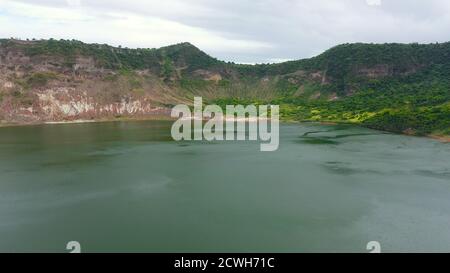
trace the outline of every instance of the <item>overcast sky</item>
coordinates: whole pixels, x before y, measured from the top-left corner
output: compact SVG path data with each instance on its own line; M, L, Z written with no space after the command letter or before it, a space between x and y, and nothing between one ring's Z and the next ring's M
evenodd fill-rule
M348 42L417 42L424 43L450 41L450 0L444 0L26 0L0 0L0 37L76 39L86 42L105 43L130 47L158 47L185 41L190 42L209 54L222 60L246 63L277 62L314 56L335 45Z

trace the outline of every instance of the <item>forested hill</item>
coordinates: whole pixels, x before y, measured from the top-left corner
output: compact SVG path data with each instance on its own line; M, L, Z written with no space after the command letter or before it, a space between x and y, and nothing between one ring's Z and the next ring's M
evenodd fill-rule
M350 122L384 130L417 134L450 134L450 43L433 44L346 44L337 46L313 58L274 64L243 65L216 60L188 42L156 49L131 49L100 44L88 44L73 40L50 40L28 41L4 39L0 41L0 118L6 122L17 122L22 123L85 118L112 118L153 114L180 102L189 103L194 95L202 95L206 101L223 105L229 103L280 103L283 118L299 120L318 121Z

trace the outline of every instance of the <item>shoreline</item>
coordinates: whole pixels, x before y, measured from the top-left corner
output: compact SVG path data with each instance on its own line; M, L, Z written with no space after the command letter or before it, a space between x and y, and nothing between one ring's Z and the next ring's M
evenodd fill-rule
M102 119L85 120L81 119L77 120L57 121L48 121L25 123L14 123L0 122L0 128L29 126L50 125L78 124L93 123L115 122L126 121L163 121L178 120L170 116L164 115L154 115L156 116L138 117L125 117L110 119L106 118ZM342 124L358 126L370 129L370 128L362 126L360 124L340 122L322 121L302 121L286 119L286 120L281 119L279 123L312 123L324 125L337 125ZM436 140L442 143L450 143L450 135L446 135L430 134L422 136L403 133L384 131L394 134L416 137L423 137ZM271 120L268 118L257 118L248 120L250 122L255 122L259 120ZM232 120L226 117L221 120L226 121ZM236 121L241 121L241 119L235 118ZM194 117L190 119L195 120Z
M361 124L349 122L329 121L313 121L307 120L301 121L289 119L285 119L287 120L281 120L280 123L282 122L287 123L307 123L311 124L330 125L343 125L356 126L364 128L371 129L375 130L392 134L408 136L415 137L419 137L431 139L438 141L442 143L450 143L450 135L429 134L425 135L416 135L404 132L395 132L378 129L370 128L371 127L366 127Z
M42 123L44 124L70 124L87 123L94 123L97 121L93 120L74 120L72 121L50 121Z
M450 143L450 136L439 135L429 134L431 135L427 135L427 137L437 140L443 143Z
M145 121L156 120L165 121L176 120L178 119L167 115L155 115L153 116L131 117L110 118L90 119L61 120L59 121L49 121L27 122L22 123L14 122L8 122L0 121L0 128L7 127L37 126L38 125L51 125L72 124L95 123L111 122L124 121ZM237 122L241 121L256 122L260 120L272 120L269 118L263 118L259 117L255 118L240 118L236 117L234 120ZM189 118L180 118L183 120L199 120L194 117ZM220 120L227 121L233 120L233 118L224 117ZM204 118L200 120L206 121L211 119ZM282 120L279 122L287 122Z
M73 124L96 123L114 122L127 121L146 121L157 120L162 121L167 120L175 120L169 116L159 115L154 116L138 117L132 117L108 118L96 119L86 120L82 119L74 120L50 121L44 121L24 123L14 123L0 122L0 128L13 127L31 126L48 125L56 125Z

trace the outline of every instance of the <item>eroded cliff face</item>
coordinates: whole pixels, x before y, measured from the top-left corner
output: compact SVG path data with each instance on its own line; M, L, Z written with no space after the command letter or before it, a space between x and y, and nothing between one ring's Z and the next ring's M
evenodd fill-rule
M25 90L13 82L8 80L4 81L0 80L0 84L2 87L2 99L0 103L0 118L6 122L18 122L22 123L35 122L58 121L84 119L97 119L127 117L144 117L148 115L169 115L169 108L162 106L157 100L153 100L151 96L144 93L136 95L131 92L113 90L112 94L113 98L107 98L101 95L94 89L89 89L82 86L67 86L54 81L52 86L43 86L39 88Z
M67 121L83 119L112 119L120 117L141 117L159 115L169 115L168 103L181 102L180 96L174 91L165 90L159 79L148 71L129 71L123 73L98 67L92 57L77 56L72 64L66 64L64 59L57 56L27 56L24 51L16 48L6 49L1 47L0 52L0 121L10 123L37 123L51 121Z
M85 118L93 119L99 117L110 117L153 114L165 110L161 107L153 107L150 99L146 97L137 99L130 97L123 97L120 102L109 103L103 102L92 96L89 96L86 91L81 92L73 88L58 88L54 89L46 89L37 93L38 99L35 110L32 105L26 109L29 114L38 113L42 116L51 118L52 120L63 119Z

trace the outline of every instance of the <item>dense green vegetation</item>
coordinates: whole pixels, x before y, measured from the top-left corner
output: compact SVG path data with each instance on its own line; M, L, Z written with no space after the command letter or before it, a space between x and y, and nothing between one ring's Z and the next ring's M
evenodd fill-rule
M207 94L211 97L209 102L214 102L222 106L229 104L280 104L282 118L290 120L344 122L355 123L374 128L396 132L404 132L422 135L431 133L450 134L450 43L422 44L346 44L334 47L313 58L276 64L243 65L223 62L211 57L189 43L183 43L158 49L131 49L98 44L87 44L73 40L44 40L20 43L4 39L0 41L2 47L21 47L28 56L45 56L56 55L64 58L64 66L71 68L79 56L93 57L97 67L116 70L129 81L133 90L142 90L142 84L133 71L147 69L172 88L180 89L188 97L198 94ZM27 88L40 87L55 76L51 74L35 73L20 83ZM218 74L221 78L209 80L209 76Z
M25 52L30 56L43 55L58 55L64 57L68 66L73 65L75 56L91 56L95 58L98 66L106 68L119 69L119 68L140 69L148 69L165 74L174 72L169 70L170 66L177 67L181 67L185 66L191 71L198 69L206 69L218 64L224 63L209 56L194 46L188 43L183 43L157 49L133 49L118 47L114 47L104 44L88 44L75 40L41 40L30 43L19 45L25 48ZM0 42L4 44L12 43L15 47L18 45L8 40L1 40Z
M361 44L352 44L342 45L331 49L319 56L308 60L303 60L271 65L243 66L239 68L241 72L261 76L293 73L298 70L315 71L326 71L329 81L326 85L310 82L301 82L301 87L306 91L303 95L295 96L295 91L299 86L288 81L280 80L277 86L279 95L277 99L269 101L261 101L257 103L269 103L281 105L281 114L284 119L292 120L337 122L354 123L373 128L395 132L401 132L422 135L434 133L448 135L450 131L450 43L425 45L413 44L408 45L398 44L373 45ZM379 67L381 75L374 77L368 77L357 72L368 67ZM238 98L233 100L219 100L218 104L234 103L249 104L248 100ZM322 94L329 94L334 91L340 98L333 100ZM311 99L309 90L323 95L317 99Z
M446 135L450 134L450 76L436 77L435 73L429 71L423 74L411 76L400 79L389 78L381 81L375 81L362 87L356 94L331 101L324 99L307 99L303 97L281 96L274 100L255 100L240 98L221 99L214 101L223 107L228 104L280 104L281 117L286 120L319 121L350 123L360 124L372 128L395 132L402 132L419 135L424 135L433 133Z

